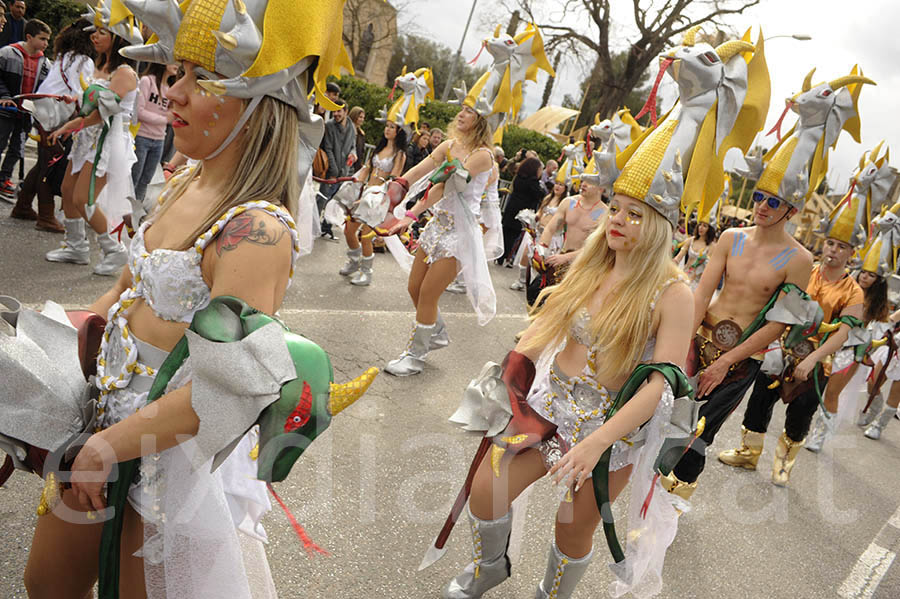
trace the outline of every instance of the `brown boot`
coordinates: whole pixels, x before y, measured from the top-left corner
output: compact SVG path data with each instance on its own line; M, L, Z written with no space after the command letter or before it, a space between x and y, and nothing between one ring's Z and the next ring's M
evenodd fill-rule
M45 198L39 197L38 206L37 221L35 225L35 229L45 231L57 233L64 233L65 229L59 221L55 217L55 203L51 194L48 202Z
M24 203L20 195L9 216L12 218L23 220L37 220L38 216L29 203Z

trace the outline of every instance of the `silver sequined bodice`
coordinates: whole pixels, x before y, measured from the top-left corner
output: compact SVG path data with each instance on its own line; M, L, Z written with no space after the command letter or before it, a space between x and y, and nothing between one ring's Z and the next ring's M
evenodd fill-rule
M202 276L201 267L202 254L193 248L183 251L167 249L157 249L148 253L145 246L144 235L149 223L145 222L138 230L132 242L129 265L133 280L142 282L144 300L158 317L170 321L190 323L195 312L206 307L210 300L210 290Z

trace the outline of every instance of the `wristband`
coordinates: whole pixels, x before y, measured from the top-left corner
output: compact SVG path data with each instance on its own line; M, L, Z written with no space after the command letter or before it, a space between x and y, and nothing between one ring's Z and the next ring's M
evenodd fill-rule
M416 221L418 220L418 216L414 214L411 210L407 210L405 214L406 217L411 219L412 221Z

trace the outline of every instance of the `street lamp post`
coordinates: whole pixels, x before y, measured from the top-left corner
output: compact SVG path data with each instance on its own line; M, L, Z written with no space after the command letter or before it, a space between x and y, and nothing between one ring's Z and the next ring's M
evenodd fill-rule
M441 101L446 101L451 89L453 78L455 74L457 64L460 60L464 42L477 2L477 0L473 0L472 4L458 50L451 64L450 72L441 96Z

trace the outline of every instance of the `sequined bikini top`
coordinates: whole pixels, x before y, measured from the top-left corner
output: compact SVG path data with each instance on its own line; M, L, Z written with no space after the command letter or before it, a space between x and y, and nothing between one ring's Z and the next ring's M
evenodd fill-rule
M374 168L378 170L383 172L390 173L393 169L394 161L396 154L386 158L380 158L376 155L372 155L372 164Z
M596 339L591 335L590 330L591 315L586 308L582 307L576 315L570 328L570 336L578 343L592 349L591 353L596 353ZM670 285L676 281L683 280L681 276L669 278L655 293L649 305L648 313L652 315L661 293ZM646 342L640 362L645 362L652 358L655 347L655 335L651 335Z
M264 210L275 216L288 227L292 238L292 263L288 286L291 282L295 264L300 252L298 234L292 218L284 208L264 201L252 201L231 208L205 233L198 238L190 250L157 249L147 253L144 241L144 233L149 223L142 225L132 242L129 265L132 276L132 286L123 292L116 303L110 308L98 358L96 384L102 396L114 390L127 387L134 373L153 375L153 370L140 362L135 342L128 325L127 312L137 299L143 299L157 316L165 320L190 323L195 313L210 302L210 289L202 278L201 263L204 250L232 218L249 210ZM119 344L124 352L125 360L108 364L105 357L110 355L110 344ZM167 191L172 189L171 181Z
M133 280L141 282L139 293L157 317L169 321L191 323L194 313L208 306L211 291L202 277L201 264L204 249L234 216L250 209L263 209L269 211L288 227L294 237L295 246L297 241L292 218L284 208L265 202L248 202L228 211L204 234L200 236L190 250L176 250L160 248L148 252L145 245L144 234L150 222L143 223L132 240L129 265Z

